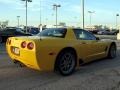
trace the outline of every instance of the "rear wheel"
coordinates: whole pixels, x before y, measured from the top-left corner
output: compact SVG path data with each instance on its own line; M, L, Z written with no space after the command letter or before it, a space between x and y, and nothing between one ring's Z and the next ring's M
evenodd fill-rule
M4 42L3 41L2 37L0 37L0 43Z
M65 75L69 75L72 74L75 69L76 63L76 56L74 52L69 50L64 50L66 51L61 52L57 59L58 60L57 63L57 67L59 71L61 74L67 76Z
M111 45L109 50L108 57L109 58L111 58L112 59L116 57L116 45Z

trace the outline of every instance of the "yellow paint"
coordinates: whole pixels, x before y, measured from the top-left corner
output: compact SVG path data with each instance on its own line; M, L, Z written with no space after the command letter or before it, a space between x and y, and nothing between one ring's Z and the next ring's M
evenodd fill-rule
M28 67L43 71L49 71L54 70L54 66L55 64L56 58L60 51L65 48L70 47L74 48L77 54L77 60L82 59L85 63L89 62L93 60L99 59L107 56L108 50L105 53L105 49L107 46L110 47L111 42L106 42L94 40L95 41L87 40L77 40L73 31L72 28L68 28L65 38L54 38L42 37L42 39L40 39L40 37L21 37L12 37L8 39L11 40L11 45L10 45L6 43L6 48L8 53L12 60L16 60L21 62L27 66ZM21 48L21 43L24 41L28 42L26 43L33 42L35 46L33 50L29 50L26 48ZM11 46L18 47L20 50L20 54L19 56L12 53L11 50ZM53 53L53 55L50 55L50 53ZM78 62L77 65L79 65ZM87 44L84 44L85 43Z

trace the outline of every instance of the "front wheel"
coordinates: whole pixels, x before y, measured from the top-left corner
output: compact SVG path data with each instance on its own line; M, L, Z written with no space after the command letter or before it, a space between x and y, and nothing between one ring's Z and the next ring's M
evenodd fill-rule
M116 57L116 45L111 45L108 53L108 58L111 58L112 59Z
M61 52L59 56L58 57L58 64L57 62L58 69L61 74L65 76L72 74L75 69L76 63L76 56L74 52L69 50L70 51L67 50L62 52Z

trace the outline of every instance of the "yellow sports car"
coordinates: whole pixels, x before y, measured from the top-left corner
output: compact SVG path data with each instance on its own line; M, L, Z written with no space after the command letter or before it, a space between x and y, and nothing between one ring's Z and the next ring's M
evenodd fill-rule
M94 35L87 31L81 29L69 28L51 28L43 30L40 34L39 34L35 36L14 37L11 37L7 40L6 45L7 51L9 55L11 58L15 63L20 62L28 67L36 69L42 71L49 71L53 70L58 71L63 75L68 75L72 74L76 67L80 66L82 64L87 63L91 61L107 57L110 58L115 58L116 56L116 43L112 41L108 40L100 40L100 39L95 37Z

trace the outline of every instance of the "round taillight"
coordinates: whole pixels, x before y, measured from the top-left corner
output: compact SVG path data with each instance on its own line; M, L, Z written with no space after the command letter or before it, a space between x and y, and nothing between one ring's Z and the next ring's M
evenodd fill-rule
M28 42L27 48L31 50L34 48L34 45L31 41L29 44Z
M24 48L25 48L27 44L26 43L25 41L21 43L21 47Z

